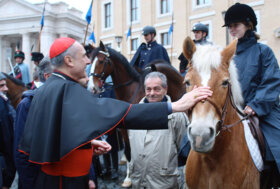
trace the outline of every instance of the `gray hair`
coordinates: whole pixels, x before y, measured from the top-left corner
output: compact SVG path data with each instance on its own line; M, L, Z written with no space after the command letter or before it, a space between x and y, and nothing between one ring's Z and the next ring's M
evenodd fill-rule
M165 88L167 88L167 79L165 75L163 73L159 72L152 72L146 75L144 84L146 85L146 80L152 78L157 78L161 79L162 83L162 87Z
M39 77L39 78L41 82L45 82L44 72L45 73L47 73L48 74L53 72L53 70L49 56L45 56L40 62L38 67Z
M56 68L60 67L60 66L64 65L65 61L64 63L64 58L66 55L70 55L70 56L74 57L75 53L74 55L73 47L76 42L74 43L70 46L70 47L60 54L55 57L54 56L51 60L52 65Z

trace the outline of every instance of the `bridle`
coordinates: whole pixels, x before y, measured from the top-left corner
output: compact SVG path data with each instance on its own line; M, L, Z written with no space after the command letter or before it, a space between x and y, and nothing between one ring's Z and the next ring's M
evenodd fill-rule
M122 87L127 86L133 83L134 80L132 79L123 83L117 85L111 84L107 89L104 87L105 81L105 74L108 63L110 65L112 65L112 63L110 59L110 54L107 52L99 50L98 53L105 55L105 59L104 66L101 73L99 74L95 73L91 73L91 74L93 77L97 77L100 81L102 85L101 87L100 85L101 91L101 92L105 92L104 91L114 88L113 89ZM134 99L140 88L140 83L135 91L132 97L129 101L130 102L131 100L131 103Z
M91 73L91 75L98 78L99 80L104 81L105 78L104 77L107 65L109 64L110 65L112 64L110 58L109 59L110 55L108 52L102 51L98 51L98 53L105 55L105 61L103 69L101 73L99 74L95 73Z
M228 129L238 124L244 120L249 119L247 118L251 115L246 115L238 109L234 102L231 89L231 85L232 84L228 83L228 89L226 99L222 109L222 111L220 111L220 109L216 104L215 102L214 102L209 98L206 99L207 103L208 102L214 107L220 118L220 119L216 125L218 129L217 130L216 135L217 137L220 133L220 131L222 131L226 130L231 131ZM240 114L243 118L231 124L227 125L224 123L225 121L226 116L229 102L230 102L232 106L236 111L239 115ZM191 114L191 112L188 113Z

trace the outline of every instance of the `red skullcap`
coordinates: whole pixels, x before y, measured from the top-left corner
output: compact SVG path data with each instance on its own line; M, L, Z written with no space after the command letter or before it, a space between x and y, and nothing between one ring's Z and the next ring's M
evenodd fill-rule
M54 41L50 48L49 55L50 59L51 59L59 55L68 49L76 40L75 40L71 38L65 37L61 37L63 38L59 38Z

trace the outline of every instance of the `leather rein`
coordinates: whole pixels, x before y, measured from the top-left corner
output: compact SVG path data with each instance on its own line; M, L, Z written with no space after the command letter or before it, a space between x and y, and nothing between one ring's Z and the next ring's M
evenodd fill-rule
M105 55L105 61L103 69L101 73L100 74L94 73L89 74L91 75L98 78L101 82L102 83L101 90L103 92L107 90L109 90L104 87L105 75L106 68L108 64L111 65L112 63L109 57L110 57L110 54L108 52L102 51L98 51L98 53ZM110 89L112 88L114 89L122 87L127 86L133 83L134 80L132 79L130 80L125 82L117 85L111 85ZM138 84L138 86L136 90L135 90L133 95L130 99L129 102L131 103L134 99L138 92L140 88L140 84Z
M217 124L218 128L217 131L216 136L218 136L221 130L222 131L226 130L231 131L228 129L240 123L244 120L249 119L247 118L251 115L247 115L240 111L236 106L233 100L233 98L231 89L231 85L229 82L228 86L228 90L226 98L225 104L223 105L222 112L221 112L219 107L209 98L206 99L206 101L207 101L214 107L220 118L220 119ZM232 106L236 111L237 113L243 117L243 118L231 124L227 125L224 123L226 116L229 102L230 102Z

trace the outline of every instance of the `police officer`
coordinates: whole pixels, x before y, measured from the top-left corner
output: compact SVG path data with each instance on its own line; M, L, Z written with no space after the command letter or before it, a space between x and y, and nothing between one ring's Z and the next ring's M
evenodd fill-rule
M196 44L204 45L207 44L212 44L211 42L207 41L206 37L208 36L208 27L205 25L201 23L199 23L195 25L194 26L192 29L193 34L194 32L195 39L193 40L195 43ZM182 52L178 58L180 61L180 65L179 69L181 74L184 76L186 74L187 70L188 61L184 56Z
M33 63L38 67L39 66L39 62L44 58L44 55L40 52L32 52L31 55L32 56L31 60L35 62Z
M14 56L16 63L15 67L14 65L14 70L15 76L16 78L21 80L26 84L30 83L30 77L29 68L27 64L23 63L23 62L25 58L25 56L24 52L17 50L19 51L16 51Z
M154 27L150 26L147 26L143 28L142 35L143 35L146 42L147 43L142 43L138 49L130 63L132 66L140 68L141 70L149 63L155 60L160 59L164 60L168 63L170 64L170 62L166 49L161 45L157 43L155 39L156 35L156 31Z

